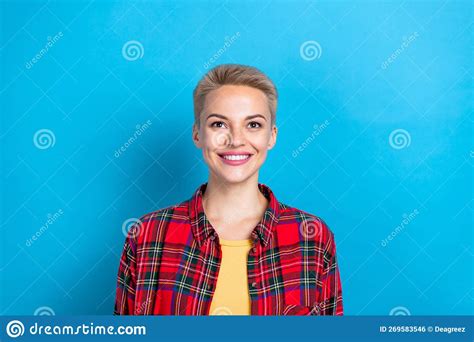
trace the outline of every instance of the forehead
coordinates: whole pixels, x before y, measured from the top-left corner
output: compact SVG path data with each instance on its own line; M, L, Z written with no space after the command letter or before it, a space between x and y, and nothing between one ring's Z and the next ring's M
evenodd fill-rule
M217 113L225 115L247 115L259 113L265 115L270 115L267 98L263 91L249 86L231 85L225 85L208 93L204 103L204 114L207 115L213 113Z

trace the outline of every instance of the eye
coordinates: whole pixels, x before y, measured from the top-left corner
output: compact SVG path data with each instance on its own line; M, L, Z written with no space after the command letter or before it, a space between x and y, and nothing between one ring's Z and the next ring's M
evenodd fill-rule
M263 126L258 122L254 121L249 123L250 128L259 128Z
M224 127L225 125L223 121L216 121L212 123L211 122L211 127L215 127L220 128Z

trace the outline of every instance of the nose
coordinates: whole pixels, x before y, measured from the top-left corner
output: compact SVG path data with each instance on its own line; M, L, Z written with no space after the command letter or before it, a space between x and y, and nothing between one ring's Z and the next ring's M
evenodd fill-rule
M237 129L235 128L231 130L231 141L232 145L237 146L244 145L245 143L245 136L241 129Z

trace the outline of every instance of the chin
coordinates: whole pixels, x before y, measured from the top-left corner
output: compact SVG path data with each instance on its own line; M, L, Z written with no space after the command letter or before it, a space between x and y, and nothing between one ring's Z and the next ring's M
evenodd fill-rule
M258 170L249 171L247 170L240 172L236 170L232 171L233 170L224 170L221 168L211 168L211 172L215 177L218 181L230 184L235 184L242 183L253 177Z
M245 175L234 175L218 173L215 173L220 181L230 184L235 184L242 183L246 181L253 176L251 175L253 174Z

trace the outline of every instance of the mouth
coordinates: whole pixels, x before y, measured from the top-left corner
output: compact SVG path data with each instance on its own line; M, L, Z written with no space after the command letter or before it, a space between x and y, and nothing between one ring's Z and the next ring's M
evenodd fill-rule
M218 155L222 161L226 164L235 166L236 165L241 165L246 163L254 155L250 154L244 153L242 154L218 154Z

